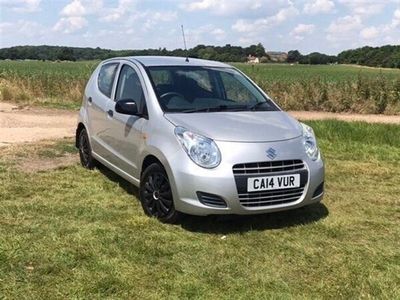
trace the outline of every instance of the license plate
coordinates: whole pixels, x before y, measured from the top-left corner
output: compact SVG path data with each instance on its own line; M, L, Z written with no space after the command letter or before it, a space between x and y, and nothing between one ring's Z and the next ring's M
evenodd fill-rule
M256 177L248 178L247 183L247 188L248 192L262 191L283 189L294 188L300 187L300 174L292 174L290 175L282 175L272 176Z

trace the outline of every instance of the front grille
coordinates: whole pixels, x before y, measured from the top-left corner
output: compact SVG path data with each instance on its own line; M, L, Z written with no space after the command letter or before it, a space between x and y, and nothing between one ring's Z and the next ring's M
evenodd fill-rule
M233 171L239 198L241 205L245 207L263 207L282 204L285 204L298 201L302 196L308 180L308 171L303 161L301 160L285 160L279 161L258 162L237 164L233 166ZM286 175L288 174L300 174L300 187L287 189L265 191L249 192L247 190L247 179L253 177L271 176L280 175Z
M299 188L280 190L265 191L254 193L245 193L239 194L239 200L242 206L247 207L255 207L268 206L288 203L293 202L299 200L303 193L304 187Z
M233 166L233 171L234 175L245 174L259 174L277 172L282 172L303 169L304 165L303 161L299 160L282 160L284 161L279 161L259 162L251 163L237 164Z

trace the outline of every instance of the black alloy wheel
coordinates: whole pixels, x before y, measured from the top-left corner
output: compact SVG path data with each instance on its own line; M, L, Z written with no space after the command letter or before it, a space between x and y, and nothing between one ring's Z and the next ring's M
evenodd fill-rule
M165 223L176 223L180 217L180 213L175 210L171 187L166 173L162 166L157 163L153 163L145 169L142 176L140 186L140 198L142 206L146 214L152 217L154 217Z
M93 169L95 166L95 161L93 157L91 152L91 148L88 135L86 129L82 129L79 134L79 140L78 138L79 144L79 151L80 161L82 166L88 169Z

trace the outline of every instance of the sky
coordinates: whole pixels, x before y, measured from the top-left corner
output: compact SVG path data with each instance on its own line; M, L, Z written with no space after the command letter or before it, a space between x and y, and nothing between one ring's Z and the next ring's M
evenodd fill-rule
M199 44L214 45L223 45L227 44L245 46L261 42L268 51L286 51L297 49L304 54L317 51L329 54L336 54L344 50L367 45L374 46L389 44L400 44L400 0L179 0L6 0L0 0L0 48L21 45L52 45L86 47L98 47L110 49L183 48L183 44L180 25L184 25L188 47L193 47Z

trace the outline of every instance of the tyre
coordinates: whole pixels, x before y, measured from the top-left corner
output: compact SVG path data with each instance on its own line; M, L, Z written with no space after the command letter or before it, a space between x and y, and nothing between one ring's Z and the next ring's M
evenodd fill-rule
M154 217L165 223L177 223L182 214L175 210L171 188L168 177L163 167L157 163L153 163L145 169L142 175L140 185L140 199L144 212L149 216Z
M82 166L88 169L92 169L95 167L96 163L95 159L93 158L90 144L88 135L86 129L82 129L79 133L78 140L78 145L80 160Z

